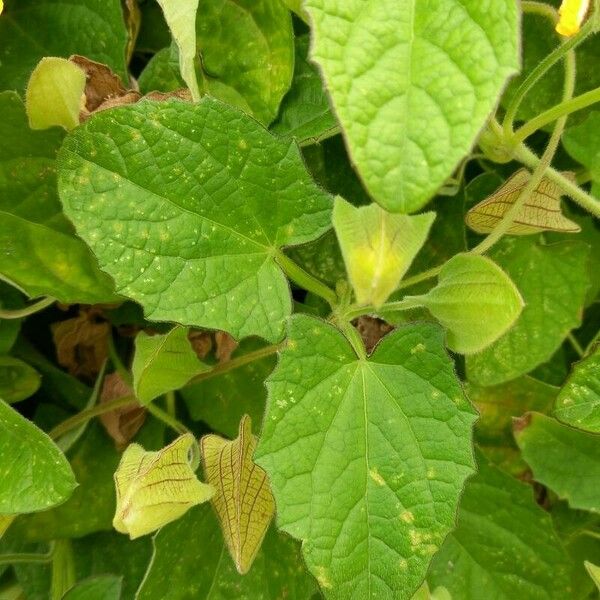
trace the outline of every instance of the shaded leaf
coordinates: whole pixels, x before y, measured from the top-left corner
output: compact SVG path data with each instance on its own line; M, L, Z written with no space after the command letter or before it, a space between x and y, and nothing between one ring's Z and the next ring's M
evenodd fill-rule
M445 0L434 3L423 3L416 0L383 0L367 3L362 0L307 0L304 5L311 18L313 40L312 57L321 67L337 114L344 131L353 161L373 198L388 210L407 213L416 211L427 202L471 146L480 129L494 107L507 78L519 69L518 14L516 3L511 0L482 3L478 0Z
M114 575L101 575L78 582L75 586L67 591L62 598L62 600L121 600L122 578Z
M0 399L0 454L2 461L0 468L0 514L9 515L47 510L52 506L65 502L71 495L77 485L72 469L63 454L45 433Z
M205 502L210 499L214 492L214 487L202 483L197 479L190 463L190 453L196 442L191 434L184 434L158 452L147 452L139 444L131 444L124 453L114 476L116 491L116 508L113 525L117 531L128 534L131 539L145 535L180 517L193 506Z
M287 280L273 258L282 246L304 243L319 236L329 228L331 199L309 179L295 144L275 139L251 118L210 98L194 105L178 101L154 102L147 101L96 115L69 135L61 151L60 191L65 210L99 258L101 266L114 276L119 290L144 306L148 318L225 330L237 337L257 334L274 341L283 336L283 323L292 308ZM154 176L147 178L146 166L151 163Z
M443 331L437 325L421 324L398 328L383 339L368 360L359 359L339 330L317 319L298 314L289 321L288 344L281 352L278 366L268 380L269 402L255 461L267 471L276 501L278 527L303 541L303 553L324 594L329 598L368 597L410 598L423 581L430 560L454 524L455 511L464 481L472 472L471 427L476 415L464 396L443 345Z
M568 154L588 169L594 181L600 182L600 111L595 111L589 113L585 120L578 124L568 128L565 132L561 140Z
M179 389L194 376L211 368L199 360L188 339L188 329L177 326L164 335L157 335L151 336L142 331L136 336L135 345L135 351L132 367L134 392L141 404L149 404L152 400L165 393Z
M23 361L13 357L0 355L0 398L9 404L21 401L33 395L39 388L41 379L36 370Z
M127 81L127 70L125 58L127 35L120 0L72 0L66 5L59 0L7 0L0 24L0 53L2 57L0 68L0 89L24 90L28 76L42 57L51 56L67 58L74 54L82 54L93 60L109 65L123 80Z
M560 201L562 190L553 182L544 177L519 210L507 232L513 235L525 235L547 231L558 231L576 233L581 230L580 226L563 215L560 206ZM491 233L512 206L517 200L530 179L530 173L525 169L521 169L512 176L497 190L493 194L470 209L466 215L466 222L469 227L480 234Z
M509 237L502 240L490 251L489 256L507 273L521 293L525 306L515 325L503 336L483 351L467 358L467 372L469 380L480 385L493 385L507 381L529 372L539 365L549 360L571 330L577 327L580 323L588 282L587 264L589 249L587 245L576 241L547 245L532 237Z
M27 88L26 99L26 109L31 129L45 129L55 126L59 126L69 130L79 125L79 116L85 85L86 78L84 73L79 67L68 60L56 57L45 57L37 65L30 77Z
M209 593L211 600L281 600L285 598L304 600L310 598L316 587L314 580L308 575L301 559L299 546L287 536L277 533L273 527L268 532L250 572L243 576L238 574L227 550L219 524L210 505L205 504L191 509L184 517L160 530L154 539L154 556L137 596L137 600L187 600ZM198 544L198 532L202 532L202 543Z
M515 423L515 437L524 459L532 469L535 480L547 486L561 498L567 500L571 508L600 512L600 436L578 430L562 424L550 417L537 413L531 413Z
M249 571L256 557L275 511L275 505L265 471L253 462L253 456L257 441L251 430L251 419L245 414L240 422L238 438L230 442L216 435L205 435L201 441L201 447L204 469L208 483L217 490L211 500L218 516L228 549L236 565L237 571L243 575Z
M416 216L401 215L388 213L376 204L358 208L336 196L333 213L333 224L342 252L349 277L359 304L372 304L377 307L384 303L392 292L396 289L411 263L425 241L435 217L435 213L427 213Z
M524 304L518 289L504 271L491 260L485 257L465 253L457 255L445 263L440 272L437 285L425 295L405 298L407 302L425 306L432 314L448 331L447 342L450 349L463 354L473 354L489 346L508 330L515 323L522 311Z
M572 426L595 433L600 433L600 346L596 346L593 352L575 365L567 381L562 388L556 402L554 414L561 421Z
M455 600L480 600L484 598L498 600L538 600L542 598L556 600L571 597L567 558L560 542L553 530L550 518L534 501L531 488L479 459L479 471L467 484L460 505L457 527L447 538L439 553L434 557L428 577L429 585L446 587Z

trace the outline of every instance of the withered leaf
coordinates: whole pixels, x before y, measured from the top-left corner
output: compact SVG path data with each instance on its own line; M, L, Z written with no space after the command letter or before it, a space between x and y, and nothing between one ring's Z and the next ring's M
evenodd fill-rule
M217 359L220 363L228 362L231 358L232 353L235 351L239 344L232 336L225 332L221 331L217 331L215 334L215 342L216 346L215 355Z
M366 351L370 354L379 341L388 333L393 330L393 326L378 318L367 316L361 316L356 321L356 327L365 345Z
M122 407L100 415L100 420L107 432L115 442L118 449L123 449L134 437L144 423L146 416L146 410L140 406L133 405ZM132 389L122 378L118 373L113 373L106 376L103 386L100 398L100 403L104 403L121 398L134 395Z
M108 66L91 60L79 55L73 55L68 59L83 70L86 76L86 84L85 88L86 106L87 111L91 113L100 107L108 98L117 98L126 94L127 92L120 79Z
M67 369L71 375L92 379L97 375L108 356L108 337L110 333L110 324L99 318L98 310L87 308L82 308L78 316L52 325L52 334L55 345L59 364Z
M525 235L537 233L544 231L579 232L580 228L578 224L568 219L562 214L560 205L561 191L555 183L544 177L519 211L507 233L514 235ZM470 209L466 214L465 221L470 228L478 233L486 234L491 232L519 197L520 193L527 184L530 178L530 173L525 169L520 169L490 196ZM565 173L566 176L572 177L572 174Z
M192 347L199 359L204 359L211 351L213 344L211 333L206 331L199 331L189 330L188 338Z
M244 574L249 571L260 547L274 513L275 504L265 471L253 462L253 455L258 441L251 431L251 418L244 414L239 427L239 436L231 442L213 434L202 437L201 447L204 470L208 483L215 487L216 491L211 500L218 516L227 546L240 574Z

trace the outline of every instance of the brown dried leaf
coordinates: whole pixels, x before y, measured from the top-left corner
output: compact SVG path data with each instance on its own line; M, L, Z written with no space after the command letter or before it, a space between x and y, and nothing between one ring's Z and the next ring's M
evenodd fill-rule
M79 55L73 55L68 59L77 65L83 70L86 75L86 84L85 91L86 103L85 107L89 113L93 112L105 102L108 98L117 98L125 95L127 91L118 76L114 74L108 66L91 60Z
M137 0L122 0L123 12L126 26L129 36L126 53L128 63L133 53L141 24L141 12Z
M211 333L204 331L197 331L191 330L188 335L188 338L192 347L199 359L204 359L210 352L213 345Z
M231 356L238 346L238 342L233 337L227 333L222 331L217 331L215 334L215 342L216 346L215 355L219 362L220 363L228 362L231 358Z
M120 450L124 449L137 433L145 421L146 415L146 410L140 406L125 406L100 415L100 420L107 432L115 442L116 446ZM133 396L133 391L129 385L124 381L118 373L114 373L107 376L104 381L100 399L101 404L124 397Z
M560 200L562 192L555 183L544 177L519 211L507 233L514 235L525 235L537 233L544 231L558 231L570 233L575 233L581 231L579 225L568 219L561 213ZM527 169L520 169L490 196L469 210L466 215L465 220L468 226L477 233L486 234L491 232L506 213L518 199L521 192L528 182L531 176ZM566 177L573 178L572 173L563 173Z
M57 359L60 365L66 368L71 375L93 379L99 372L108 355L108 335L110 335L110 326L106 321L100 320L98 312L92 308L82 308L78 316L52 325L52 333L57 353Z
M384 321L375 317L361 316L356 321L356 327L362 338L365 345L366 351L370 354L381 338L394 329L393 327Z
M164 101L170 99L178 99L191 102L192 98L190 90L186 88L183 88L169 92L152 91L145 95L144 98L152 100L160 101Z

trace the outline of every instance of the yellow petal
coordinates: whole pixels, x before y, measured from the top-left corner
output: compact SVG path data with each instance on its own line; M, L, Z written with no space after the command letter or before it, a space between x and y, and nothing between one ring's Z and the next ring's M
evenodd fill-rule
M152 532L166 524L181 517L191 507L208 500L214 492L212 486L201 483L196 477L190 463L190 452L196 442L191 434L185 434L158 452L148 452L136 444L131 444L124 453L114 476L116 491L116 508L113 525L117 531L128 534L133 539Z
M560 18L555 30L561 35L569 37L574 35L579 32L581 26L589 9L590 4L590 0L563 0L559 12Z
M229 441L215 435L204 436L201 441L204 468L207 480L217 489L212 501L218 516L227 546L240 574L245 574L250 568L260 547L274 513L275 504L265 471L253 462L253 455L257 442L251 431L251 419L246 414L240 422L238 439Z
M520 209L507 233L514 235L524 235L538 233L544 231L557 231L575 233L580 231L579 225L568 219L561 212L560 203L561 191L554 183L544 177L540 183ZM490 196L469 210L465 219L468 226L478 233L490 233L515 202L530 179L530 174L526 169L520 169Z

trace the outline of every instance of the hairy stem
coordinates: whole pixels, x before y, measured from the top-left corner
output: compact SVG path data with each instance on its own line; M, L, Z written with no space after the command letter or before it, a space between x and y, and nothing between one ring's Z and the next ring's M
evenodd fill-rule
M155 403L151 402L146 407L149 413L151 414L156 418L164 423L175 431L180 434L188 433L189 429L179 421L173 417L167 412L158 407Z

